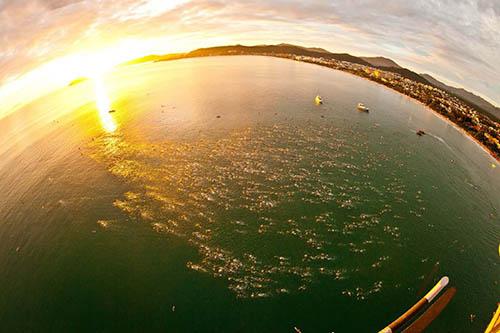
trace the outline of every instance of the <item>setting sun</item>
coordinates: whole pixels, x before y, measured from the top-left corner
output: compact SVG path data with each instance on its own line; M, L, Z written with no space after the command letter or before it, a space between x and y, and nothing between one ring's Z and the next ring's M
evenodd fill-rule
M117 65L146 54L163 53L185 47L183 44L169 38L147 40L129 39L117 42L105 48L76 53L53 60L27 73L14 78L0 87L0 99L2 103L0 107L0 119L11 113L35 99L54 90L65 86L76 78L83 77L92 78L101 76L110 71Z

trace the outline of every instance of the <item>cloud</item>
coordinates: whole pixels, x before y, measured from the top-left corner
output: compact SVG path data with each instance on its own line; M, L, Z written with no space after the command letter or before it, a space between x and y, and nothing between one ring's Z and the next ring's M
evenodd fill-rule
M333 51L346 52L362 55L381 55L390 57L404 65L422 72L429 72L438 77L480 93L500 103L500 92L496 83L500 73L500 33L500 2L496 0L399 0L382 2L378 0L292 1L272 0L264 1L250 0L234 1L212 0L183 1L141 0L105 1L93 0L34 0L30 1L0 0L0 83L11 76L28 71L46 62L69 53L104 47L113 41L128 38L158 38L171 37L180 45L196 47L220 41L245 43L288 42L323 47Z

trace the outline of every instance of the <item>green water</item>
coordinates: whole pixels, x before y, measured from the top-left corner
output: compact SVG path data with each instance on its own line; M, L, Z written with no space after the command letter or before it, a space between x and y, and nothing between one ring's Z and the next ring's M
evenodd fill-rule
M217 57L133 66L107 75L105 85L114 113L103 115L96 111L92 81L69 87L33 103L0 122L0 328L9 331L294 332L294 326L305 332L377 332L419 299L442 276L447 275L458 293L441 315L429 328L428 332L472 332L484 330L498 301L500 180L498 164L468 138L419 104L390 90L354 76L313 65L265 57ZM372 107L369 115L355 110L358 101ZM320 93L326 103L314 106L313 98ZM427 136L415 136L417 129L425 129Z

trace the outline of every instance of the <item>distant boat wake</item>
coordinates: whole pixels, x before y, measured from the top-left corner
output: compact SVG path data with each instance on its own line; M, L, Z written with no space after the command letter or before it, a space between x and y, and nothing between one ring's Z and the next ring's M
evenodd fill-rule
M427 135L437 140L447 147L450 151L454 151L454 149L449 145L448 144L444 139L438 136L431 133L426 132Z
M454 149L449 145L448 144L444 139L431 133L428 134L428 135L434 138L440 142L447 147L450 151L454 151Z

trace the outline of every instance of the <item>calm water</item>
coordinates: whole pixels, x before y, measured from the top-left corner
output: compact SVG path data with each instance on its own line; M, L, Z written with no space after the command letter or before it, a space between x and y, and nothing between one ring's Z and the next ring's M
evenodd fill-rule
M263 57L216 57L134 66L51 94L0 121L0 326L6 331L294 332L294 326L305 332L377 332L415 302L442 276L447 274L458 293L439 318L429 327L429 332L479 332L485 329L499 297L500 165L448 123L410 99L363 79L314 65ZM363 102L373 109L368 115L355 110L356 103ZM312 101L319 92L326 103L317 107ZM414 135L417 129L426 129L426 137Z

